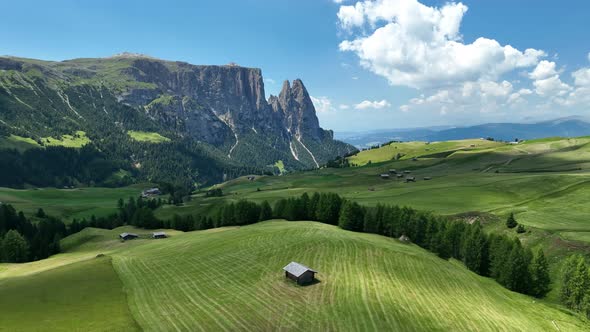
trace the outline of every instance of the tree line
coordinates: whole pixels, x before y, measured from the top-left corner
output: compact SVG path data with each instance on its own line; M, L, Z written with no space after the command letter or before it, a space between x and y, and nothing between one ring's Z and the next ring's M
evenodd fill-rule
M110 177L116 170L123 169L133 171L124 160L110 158L90 143L80 148L70 148L58 146L50 146L43 148L29 149L23 152L15 150L0 150L0 186L15 187L21 188L26 184L42 187L52 186L56 187L73 186L81 184L109 186L116 186L127 185L132 182L131 177L117 179Z
M41 209L37 212L36 217L38 221L32 223L31 219L26 218L22 211L17 213L12 205L4 204L0 204L0 261L4 262L17 263L25 262L43 259L60 252L60 240L69 234L65 224L60 220L56 218L48 216Z

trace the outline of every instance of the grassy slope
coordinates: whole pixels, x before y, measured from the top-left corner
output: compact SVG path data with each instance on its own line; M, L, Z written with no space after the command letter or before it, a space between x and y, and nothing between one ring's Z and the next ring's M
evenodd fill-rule
M360 166L366 165L370 161L374 163L389 161L395 158L398 153L402 156L401 160L426 155L430 155L448 151L463 149L476 151L480 151L487 148L496 147L503 145L502 143L493 142L485 140L475 139L465 140L425 143L427 142L416 142L392 143L378 149L374 149L363 151L349 158L349 161L353 164Z
M76 330L99 331L137 331L138 327L129 310L123 290L123 285L112 266L110 257L93 259L40 273L35 275L8 279L0 279L0 311L2 315L0 331L72 331Z
M57 138L51 137L46 137L40 138L44 146L60 146L74 148L79 148L91 142L84 131L78 131L73 135L69 135L67 134ZM15 149L21 152L33 148L38 148L42 147L38 142L30 138L13 135L6 137L0 137L0 149Z
M491 280L473 274L457 263L442 260L419 248L380 236L348 232L329 225L309 222L278 222L274 221L240 228L230 228L183 234L160 242L151 241L114 256L114 264L129 291L131 309L141 327L147 330L276 330L395 330L399 331L436 330L510 330L545 331L554 329L553 320L564 331L580 331L588 328L582 321L549 305L506 290ZM292 260L307 264L319 270L319 283L305 287L299 287L285 279L281 268Z
M0 188L0 202L11 204L18 210L21 210L27 214L32 214L36 212L38 208L43 208L46 213L63 218L68 221L74 218L88 218L93 214L98 217L107 215L111 213L115 212L118 199L121 198L126 199L132 196L137 198L142 190L148 187L148 185L133 185L133 186L121 188L92 188L58 189L52 188L20 190L5 188Z
M513 211L517 213L517 219L523 224L553 231L590 231L590 225L585 220L590 211L587 203L590 193L590 138L573 139L548 139L528 142L517 146L488 142L497 146L468 151L452 152L458 145L470 145L472 141L460 144L456 142L432 143L426 146L446 145L452 153L435 158L421 158L417 161L406 160L375 163L369 166L344 169L324 169L278 177L260 177L254 182L239 179L223 184L224 191L229 194L222 200L234 200L245 198L257 201L267 200L272 201L283 197L298 195L304 192L323 191L333 191L367 205L382 203L405 205L444 214L451 214L473 211L490 212L502 217ZM161 209L157 215L166 218L177 212L182 214L195 213L205 210L219 199L205 199L198 197L181 209ZM381 180L378 175L391 169L411 170L419 181L415 183L405 183L399 180ZM398 144L400 150L414 149L416 142ZM424 176L433 177L431 181L421 181ZM375 153L383 149L377 149L360 153ZM537 170L531 173L524 170Z
M495 221L486 225L487 229L515 236L515 232L504 227L503 221L510 212L515 212L518 221L527 226L528 233L519 235L520 239L532 247L543 247L550 261L554 286L548 297L550 301L558 302L560 269L565 257L574 252L590 256L590 225L587 221L590 209L587 203L590 198L590 138L563 139L555 138L531 141L516 146L501 144L496 147L479 150L444 153L439 158L420 158L416 161L406 160L375 163L369 166L344 169L324 169L278 177L259 177L253 182L242 179L237 179L221 185L226 195L222 198L205 198L197 194L192 201L179 208L163 207L156 212L160 218L170 218L174 214L202 214L214 210L217 204L230 200L247 199L260 202L266 199L271 202L284 197L300 195L305 192L324 191L336 192L367 205L380 203L404 205L443 214L453 214L475 211L491 213L489 220ZM381 180L378 175L391 169L411 170L418 180L415 184L396 180ZM422 181L423 176L432 176L432 181ZM528 170L545 170L541 172L522 172ZM407 143L411 146L417 143Z
M89 229L61 241L67 252L41 262L13 265L0 264L0 311L10 319L3 322L0 330L38 330L42 323L45 330L191 330L377 330L417 331L434 330L508 330L537 331L554 329L553 320L562 331L589 330L587 323L577 316L546 303L506 290L490 279L477 276L456 262L443 260L417 247L380 236L345 231L333 226L311 222L272 221L244 227L234 227L187 233L167 231L172 237L164 240L139 240L120 242L115 238L121 231L138 231L128 227L111 230ZM317 268L320 282L305 288L285 280L281 268L293 259ZM98 252L108 254L106 258L94 258ZM111 271L110 258L120 279Z
M170 142L171 140L168 138L163 136L158 133L153 132L133 131L128 131L128 134L133 140L141 142L158 143Z

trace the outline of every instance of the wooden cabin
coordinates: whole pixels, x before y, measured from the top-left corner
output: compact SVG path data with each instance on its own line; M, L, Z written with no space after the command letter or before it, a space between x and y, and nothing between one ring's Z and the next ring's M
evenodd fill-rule
M121 233L119 236L122 241L123 239L123 241L135 239L139 237L137 234L131 233Z
M152 233L152 238L154 239L158 239L167 238L167 236L165 232L156 232Z
M154 196L161 195L161 190L160 192L159 188L152 188L142 191L141 197L144 198L149 198Z
M406 182L416 182L416 181L415 177L411 176L407 177L406 178Z
M383 179L389 179L390 177L390 175L385 173L383 174L382 174L379 176Z
M392 174L397 174L397 170L395 169L389 169L389 173Z
M430 180L433 178L429 177L425 177L422 179L426 180Z
M315 274L318 272L308 267L296 262L291 262L282 269L285 271L285 277L295 281L299 285L303 285L311 283L315 280Z

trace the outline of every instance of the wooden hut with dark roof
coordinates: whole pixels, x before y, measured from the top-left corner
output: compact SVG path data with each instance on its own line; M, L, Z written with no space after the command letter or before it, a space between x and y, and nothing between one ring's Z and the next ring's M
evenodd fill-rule
M137 234L133 233L129 233L125 232L126 233L122 233L119 235L120 239L124 241L138 238L139 236Z
M290 279L296 281L298 285L303 285L311 283L315 280L315 274L318 272L306 266L296 262L291 262L282 269L285 271L285 277Z

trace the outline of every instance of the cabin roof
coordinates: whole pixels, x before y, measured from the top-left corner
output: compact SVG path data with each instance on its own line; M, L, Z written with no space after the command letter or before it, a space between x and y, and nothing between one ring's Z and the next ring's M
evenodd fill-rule
M153 236L166 236L166 233L164 232L155 232L154 231Z
M138 235L134 233L130 233L124 232L125 233L121 233L120 236L120 237L124 237L131 236L138 237Z
M296 277L298 277L305 273L305 272L310 271L314 273L318 272L306 266L296 262L291 262L282 269L287 272L288 272Z

